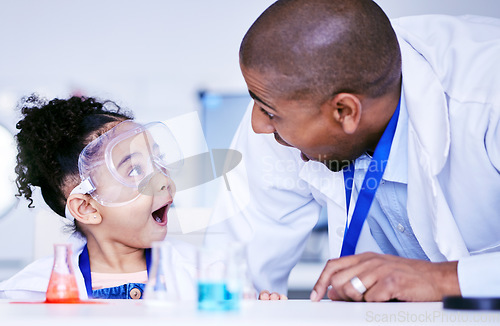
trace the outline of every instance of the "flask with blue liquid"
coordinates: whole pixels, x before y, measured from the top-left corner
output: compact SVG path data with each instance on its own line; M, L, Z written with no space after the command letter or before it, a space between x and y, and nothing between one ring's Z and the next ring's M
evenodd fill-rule
M222 248L201 248L198 252L197 262L198 270L198 309L205 311L235 311L240 309L241 300L244 295L245 287L247 283L245 247L240 244L234 243Z

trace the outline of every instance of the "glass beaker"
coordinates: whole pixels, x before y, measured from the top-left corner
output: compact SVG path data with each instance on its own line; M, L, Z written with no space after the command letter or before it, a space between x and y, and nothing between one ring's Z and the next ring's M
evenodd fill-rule
M53 303L73 303L79 301L79 293L75 275L73 269L71 259L72 253L71 244L54 244L54 263L46 294L46 301Z
M222 311L239 310L241 299L253 297L254 291L253 286L249 286L247 270L246 255L245 246L239 243L229 243L222 248L206 247L199 249L197 257L198 279L198 309L208 311Z
M180 298L172 256L172 245L168 242L157 241L152 243L152 259L148 282L145 289L144 298L149 303L163 304L177 302Z
M231 299L231 295L227 289L227 280L226 276L227 266L227 255L225 250L221 249L204 247L199 249L197 253L198 287L198 309L206 311L219 311L228 310L227 301Z

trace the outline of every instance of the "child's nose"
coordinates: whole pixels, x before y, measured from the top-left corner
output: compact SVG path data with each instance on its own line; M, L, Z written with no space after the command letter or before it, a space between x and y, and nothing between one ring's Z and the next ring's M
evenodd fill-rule
M142 186L139 190L141 194L153 196L157 195L161 195L163 196L169 194L173 199L176 189L175 184L171 178L159 171L155 171L146 184Z

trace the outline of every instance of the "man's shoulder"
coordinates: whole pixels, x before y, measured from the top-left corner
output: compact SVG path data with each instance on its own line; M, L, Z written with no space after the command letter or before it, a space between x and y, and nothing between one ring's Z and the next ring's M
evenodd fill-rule
M496 39L500 37L500 19L493 17L470 15L455 16L447 15L432 14L428 15L408 16L391 19L391 23L397 35L406 39L411 35L415 35L424 40L431 40L444 41L439 37L443 35L450 39L457 38L463 39L468 38L478 41L489 39Z
M406 16L395 18L390 19L391 23L394 25L410 26L423 24L422 25L445 23L449 22L450 23L475 24L490 25L500 27L500 19L496 17L485 16L475 15L456 15L434 14L428 14L424 15L418 15Z

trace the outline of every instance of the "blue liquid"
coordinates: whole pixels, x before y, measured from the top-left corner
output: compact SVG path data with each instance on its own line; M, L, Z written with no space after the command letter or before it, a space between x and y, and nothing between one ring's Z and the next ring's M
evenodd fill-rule
M239 310L239 293L233 293L228 290L226 284L222 282L198 282L198 309L208 311L222 311Z

